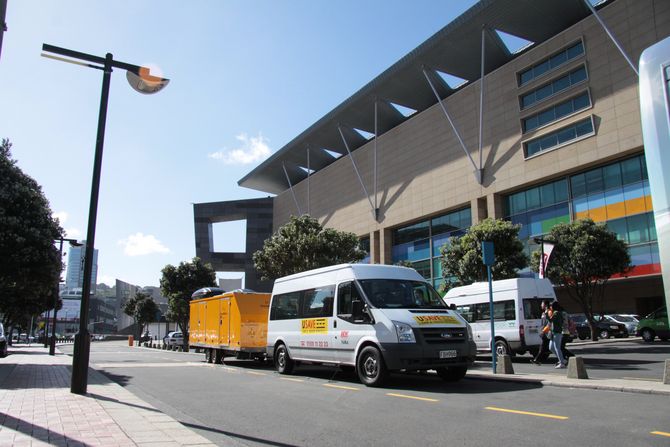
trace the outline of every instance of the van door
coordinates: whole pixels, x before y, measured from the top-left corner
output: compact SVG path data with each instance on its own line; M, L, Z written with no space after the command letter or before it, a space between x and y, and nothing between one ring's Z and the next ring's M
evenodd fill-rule
M369 320L355 322L352 317L352 305L353 301L358 300L363 301L362 295L354 281L350 281L339 284L337 293L336 312L336 316L333 321L333 325L331 335L331 347L333 354L333 359L338 363L351 364L355 364L355 350L361 338L370 333L373 329Z
M333 324L333 307L335 291L335 285L329 285L303 291L300 326L300 339L296 351L295 357L316 361L333 361L330 336L330 332Z

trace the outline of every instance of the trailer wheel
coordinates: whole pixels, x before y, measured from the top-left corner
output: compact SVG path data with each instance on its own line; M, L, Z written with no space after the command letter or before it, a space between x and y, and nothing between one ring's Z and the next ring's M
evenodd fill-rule
M215 351L214 362L216 364L223 364L224 355L224 351L219 349L216 349Z
M294 361L291 359L287 349L283 343L277 346L275 353L275 364L277 371L281 374L291 374L293 370L294 366Z

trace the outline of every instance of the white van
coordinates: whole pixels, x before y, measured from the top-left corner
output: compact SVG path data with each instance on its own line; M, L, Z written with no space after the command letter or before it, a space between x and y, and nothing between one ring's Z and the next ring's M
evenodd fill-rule
M509 354L522 354L529 351L535 355L541 344L540 332L541 328L541 302L545 300L550 302L556 299L552 284L546 279L517 278L494 281L492 285L493 293L495 329L495 348L498 355ZM457 287L448 291L444 298L447 305L454 305L463 318L471 324L477 349L482 352L491 352L491 344L489 290L488 282L478 282L467 286Z
M279 374L290 374L297 362L332 364L355 369L361 382L369 386L380 386L390 370L423 370L434 369L446 381L456 381L465 376L468 367L475 360L476 350L469 324L456 312L448 309L437 292L415 270L397 266L361 264L343 264L309 271L277 279L274 285L269 313L268 332L268 357L273 358Z

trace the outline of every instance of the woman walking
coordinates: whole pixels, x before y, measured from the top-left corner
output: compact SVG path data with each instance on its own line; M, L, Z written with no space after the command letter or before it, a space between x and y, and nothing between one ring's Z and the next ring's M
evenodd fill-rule
M568 322L564 321L562 306L555 300L550 306L551 313L550 311L547 319L551 322L550 339L550 350L555 354L559 361L556 366L557 369L566 367L566 362L561 348L563 335L563 325Z

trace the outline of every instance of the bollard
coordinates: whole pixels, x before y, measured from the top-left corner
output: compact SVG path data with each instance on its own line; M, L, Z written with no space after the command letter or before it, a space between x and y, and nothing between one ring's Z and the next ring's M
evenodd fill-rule
M667 385L670 385L670 360L665 360L665 366L664 370L663 383Z
M134 343L134 337L131 335L129 335L128 338L128 345L131 347L133 347Z
M505 354L498 357L498 361L496 364L496 369L495 374L514 374L514 371L510 355Z
M574 356L569 358L568 364L567 375L568 378L577 379L588 379L588 377L583 358L579 356Z

